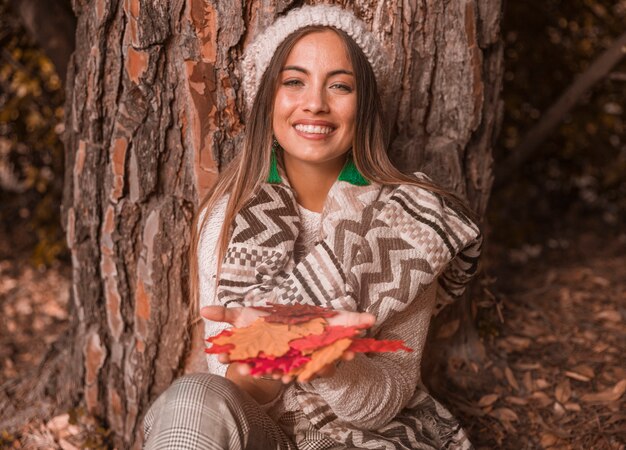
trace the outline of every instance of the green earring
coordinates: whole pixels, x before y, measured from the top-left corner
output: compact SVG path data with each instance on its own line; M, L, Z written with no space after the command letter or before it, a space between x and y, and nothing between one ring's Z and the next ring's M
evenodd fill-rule
M364 178L355 165L351 155L349 155L347 160L342 170L339 175L338 180L347 182L353 185L360 186L366 186L370 184L368 180Z
M274 139L272 144L270 160L270 167L269 174L267 179L267 183L274 184L278 184L282 183L282 179L278 171L276 151L280 150L280 146L276 139Z

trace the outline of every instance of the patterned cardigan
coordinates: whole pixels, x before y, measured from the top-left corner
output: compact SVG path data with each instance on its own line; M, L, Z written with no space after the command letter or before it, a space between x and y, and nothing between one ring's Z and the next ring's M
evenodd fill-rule
M466 449L470 444L455 419L421 388L419 378L419 365L430 316L436 309L434 298L437 290L437 306L460 294L475 271L481 242L479 229L463 214L449 207L439 196L415 186L384 187L374 184L363 188L337 181L329 194L314 244L300 261L294 259L294 249L301 227L300 214L293 194L287 185L267 185L236 218L231 240L222 268L222 276L217 291L217 301L222 304L240 304L250 293L284 303L303 302L341 309L373 312L378 319L370 334L380 338L403 339L419 351L409 356L396 354L363 355L341 366L333 378L316 380L311 383L290 385L269 412L291 435L300 448L331 448L341 444L361 448L415 448L419 445Z

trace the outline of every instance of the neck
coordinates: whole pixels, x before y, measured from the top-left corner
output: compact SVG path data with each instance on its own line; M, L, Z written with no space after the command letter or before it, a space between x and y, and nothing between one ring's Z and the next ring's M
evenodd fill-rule
M323 208L328 193L338 177L345 163L345 156L324 164L312 164L300 161L293 161L285 158L284 163L286 172L291 186L296 193L296 197L298 204L307 209L316 212L321 212Z

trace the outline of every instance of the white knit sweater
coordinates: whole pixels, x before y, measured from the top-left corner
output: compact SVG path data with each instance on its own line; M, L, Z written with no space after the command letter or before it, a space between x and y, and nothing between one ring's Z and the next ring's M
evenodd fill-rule
M375 337L381 339L403 339L415 352L359 354L353 361L340 364L333 377L316 379L304 387L308 390L313 389L322 396L341 420L351 423L358 428L377 429L393 419L411 398L417 386L421 386L420 373L420 362L435 302L436 282L404 312L382 326ZM216 245L224 218L226 203L225 198L215 206L201 233L198 256L199 272L200 306L218 304L215 297ZM300 207L301 228L295 251L311 248L319 234L321 215ZM298 405L291 386L283 390L280 407L272 409L277 417L285 411L297 409ZM227 366L218 362L216 355L207 355L208 371L225 377ZM216 335L230 325L205 321L205 337Z

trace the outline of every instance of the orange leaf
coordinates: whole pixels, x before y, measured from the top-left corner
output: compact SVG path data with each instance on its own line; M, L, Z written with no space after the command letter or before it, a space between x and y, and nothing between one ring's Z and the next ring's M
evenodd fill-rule
M305 354L317 349L324 347L340 339L354 337L359 331L359 329L355 327L333 326L326 326L326 327L323 333L315 335L309 335L299 339L290 342L290 347L299 350Z
M311 360L306 365L303 370L298 376L298 382L308 382L309 379L326 366L340 359L344 352L350 345L352 341L350 338L345 338L336 341L329 345L313 352L311 356Z
M263 352L266 356L281 356L289 351L289 341L301 336L301 330L295 332L290 330L290 326L283 324L278 324L267 322L263 318L259 318L247 327L231 329L232 334L218 337L212 340L213 344L222 345L232 344L236 347L229 352L231 360L238 360L257 357L259 352Z
M324 333L325 328L327 323L324 318L316 318L305 323L291 324L288 325L290 332L297 334L301 337L305 337L311 335L318 335Z

